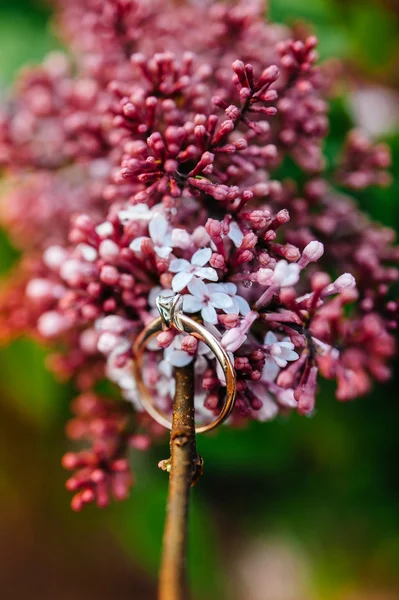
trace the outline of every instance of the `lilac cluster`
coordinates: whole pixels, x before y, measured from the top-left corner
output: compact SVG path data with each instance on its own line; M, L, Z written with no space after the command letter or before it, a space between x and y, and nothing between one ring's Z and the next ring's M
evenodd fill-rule
M317 66L316 39L292 40L288 29L265 22L261 2L187 4L178 7L155 0L73 0L60 3L58 22L75 55L73 69L62 56L51 55L41 67L23 74L17 92L0 115L0 158L14 185L3 203L2 216L14 241L26 251L14 285L10 285L3 300L0 333L27 330L58 347L48 363L62 377L73 377L82 394L75 405L76 417L68 428L71 438L88 438L90 450L65 456L65 466L76 471L69 481L75 510L94 500L102 507L111 497L124 498L132 481L124 455L131 445L144 448L159 432L143 414L132 370L132 341L156 313L155 300L158 294L182 293L184 311L201 319L229 353L236 369L238 397L231 423L250 418L264 421L293 408L302 414L313 413L319 375L337 381L337 399L348 400L369 392L373 380L388 380L399 307L389 296L390 285L399 278L395 263L399 256L392 231L369 222L350 197L337 192L325 176L322 146L328 127L323 74ZM193 337L169 330L161 333L149 349L143 376L159 407L170 412L174 389L173 368L195 361L197 419L207 421L221 409L225 380L208 348ZM384 146L374 146L357 133L351 134L337 168L336 181L357 188L386 183L390 156ZM134 413L95 394L96 384L105 377L116 384L126 402L134 405ZM304 184L276 178L277 170L288 155L302 168Z
M84 505L95 502L101 507L108 505L111 497L117 500L122 500L126 498L133 481L132 475L126 455L126 451L128 447L144 450L148 448L149 441L147 436L130 432L129 422L131 418L128 409L128 405L112 401L93 393L84 393L74 400L72 407L74 418L69 421L67 428L68 436L73 440L90 440L91 448L65 454L63 458L63 465L66 469L75 471L66 484L68 490L75 493L72 502L72 508L77 511L81 510Z

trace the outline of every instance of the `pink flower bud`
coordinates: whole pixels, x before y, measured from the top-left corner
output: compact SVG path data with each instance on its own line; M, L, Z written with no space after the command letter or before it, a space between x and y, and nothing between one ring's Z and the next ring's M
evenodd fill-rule
M198 340L194 337L190 335L188 335L183 338L181 345L181 349L186 352L192 356L196 353L198 346Z
M111 260L119 255L120 249L118 245L114 242L110 240L106 240L102 241L99 247L99 252L100 256L106 260Z
M298 264L302 268L306 267L310 262L315 262L319 260L324 253L324 245L320 242L316 241L312 241L304 248L301 259L300 259Z
M157 336L157 343L158 347L162 348L166 348L169 347L173 340L175 336L172 330L167 330L162 332Z
M325 296L341 292L346 289L349 289L356 286L356 281L354 277L350 273L345 273L339 277L332 283L330 284L323 290L322 295Z
M69 319L64 315L58 312L54 311L44 313L38 320L37 327L39 332L42 336L52 338L60 335L66 331L71 324Z
M119 277L119 273L117 269L114 267L109 265L105 265L101 270L100 275L100 280L107 285L112 286L116 285L118 282Z

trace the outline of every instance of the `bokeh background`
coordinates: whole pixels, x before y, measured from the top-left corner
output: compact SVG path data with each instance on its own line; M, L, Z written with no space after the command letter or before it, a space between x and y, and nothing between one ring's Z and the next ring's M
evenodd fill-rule
M328 385L320 390L316 414L310 419L295 415L266 424L251 423L245 430L224 429L199 439L199 449L205 460L205 475L194 491L191 521L190 576L196 600L397 600L399 596L399 482L397 472L399 453L399 412L398 397L394 382L353 403L337 403ZM73 390L56 382L44 367L46 350L27 340L18 340L7 348L0 348L0 590L4 600L87 600L124 599L154 600L167 488L167 476L156 467L158 461L168 456L167 440L149 453L132 455L138 479L129 501L103 510L88 507L81 515L70 512L69 495L63 488L67 476L60 466L60 456L69 449L63 431ZM331 103L331 130L326 149L328 157L336 152L346 131L354 124L366 127L372 135L389 142L393 150L394 185L386 189L357 194L359 202L378 220L399 230L399 2L395 0L270 0L269 15L272 20L294 24L299 30L309 26L319 37L322 60L340 59L343 79ZM43 3L30 0L0 0L0 97L5 95L20 65L40 61L46 52L59 46L49 23L50 9ZM6 274L18 256L0 231L0 276ZM286 164L283 175L296 176L292 166Z

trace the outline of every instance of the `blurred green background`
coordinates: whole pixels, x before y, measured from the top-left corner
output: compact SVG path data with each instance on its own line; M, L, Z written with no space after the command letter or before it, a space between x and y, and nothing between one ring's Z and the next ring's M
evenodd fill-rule
M191 522L190 573L196 599L219 600L389 600L399 599L399 486L397 478L399 411L394 382L353 403L338 403L327 385L320 391L316 415L310 419L295 415L266 424L254 423L241 431L226 429L199 439L199 450L205 460L205 475L195 489ZM69 447L63 431L73 390L57 384L44 368L45 351L27 340L19 340L7 349L0 349L0 587L4 600L17 600L28 597L33 600L154 599L167 485L166 474L157 469L157 461L168 456L167 441L147 454L132 454L137 481L129 501L101 511L92 507L77 515L69 510L69 495L64 489L65 474L60 465L60 457ZM395 175L399 166L399 131L394 127L399 85L399 5L398 1L271 0L270 19L303 27L306 20L319 36L321 58L339 58L344 62L348 79L331 106L331 131L326 150L331 158L354 120L360 119L358 110L364 90L373 90L376 101L366 112L365 123L378 119L380 137L392 143ZM19 66L37 61L58 44L48 24L49 9L34 0L0 0L0 98L5 92ZM357 194L359 201L378 220L399 229L399 180L389 189ZM5 275L17 256L2 233L0 239L0 273ZM387 120L387 103L393 115Z

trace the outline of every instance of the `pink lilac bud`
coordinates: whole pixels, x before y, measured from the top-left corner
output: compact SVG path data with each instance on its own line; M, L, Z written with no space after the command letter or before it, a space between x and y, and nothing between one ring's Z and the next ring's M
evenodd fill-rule
M324 253L324 245L317 241L312 241L307 245L303 251L302 256L298 263L301 268L305 268L310 262L317 262L321 258Z
M58 270L63 262L65 261L68 256L68 254L66 250L60 246L51 246L45 250L43 255L43 259L46 265L51 269Z
M51 311L43 314L39 319L37 325L38 330L41 335L49 338L58 337L67 330L70 324L69 320L66 316L55 311Z
M168 330L161 332L157 337L157 345L161 348L165 348L169 347L173 340L175 336L173 332L174 331Z
M226 265L225 264L225 259L221 254L213 253L211 258L209 262L212 267L216 269L224 269Z
M350 273L345 273L336 279L333 283L328 285L322 292L323 296L330 295L330 294L339 293L346 289L354 287L356 284L355 278Z
M104 354L108 354L117 348L120 341L118 337L114 334L107 332L100 334L97 345L99 352Z
M182 339L181 349L191 355L195 355L198 347L198 340L194 337L190 335L186 336Z
M112 260L119 255L120 248L119 247L116 243L110 240L105 240L100 244L99 248L99 252L100 256L106 260Z

